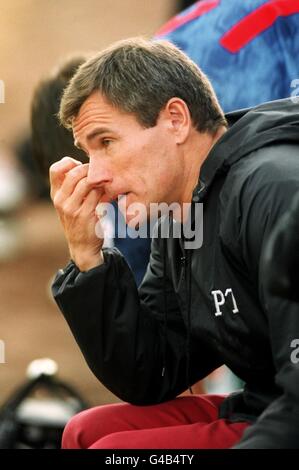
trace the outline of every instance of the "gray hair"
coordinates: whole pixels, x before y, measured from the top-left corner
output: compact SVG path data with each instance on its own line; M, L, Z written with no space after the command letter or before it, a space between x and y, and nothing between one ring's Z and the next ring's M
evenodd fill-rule
M72 119L76 117L83 103L96 89L113 105L126 112L134 114L140 124L146 127L153 127L156 123L160 112L169 100L174 97L182 99L188 106L194 127L201 132L215 133L220 126L227 125L225 118L214 91L207 77L194 62L175 46L167 41L149 41L138 37L117 42L88 60L81 65L65 90L62 98L59 115L61 123L68 128L72 128Z

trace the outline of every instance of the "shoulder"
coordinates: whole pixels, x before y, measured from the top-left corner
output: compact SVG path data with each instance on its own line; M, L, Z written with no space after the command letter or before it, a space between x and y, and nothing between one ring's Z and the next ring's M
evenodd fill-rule
M264 147L253 152L244 157L230 167L229 171L220 196L223 203L227 204L231 201L235 200L241 204L245 204L257 198L259 194L270 193L275 197L280 195L286 198L295 193L299 188L299 145L283 143Z
M252 241L260 247L264 240L269 234L277 222L289 208L294 197L299 191L299 158L298 145L281 144L265 147L251 153L231 166L219 197L220 209L220 234L222 241L226 244L237 246L243 243L243 250L247 251Z

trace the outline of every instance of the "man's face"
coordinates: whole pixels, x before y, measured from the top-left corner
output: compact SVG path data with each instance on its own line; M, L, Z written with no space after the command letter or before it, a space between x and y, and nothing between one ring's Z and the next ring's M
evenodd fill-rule
M134 115L126 113L111 105L97 90L84 102L73 122L73 131L76 144L86 152L89 158L88 182L93 187L101 187L105 193L104 199L109 200L117 199L118 195L126 195L126 198L119 200L119 207L128 224L133 216L128 214L128 206L137 202L143 204L146 208L147 215L149 215L149 204L155 202L165 202L169 204L176 201L182 177L182 170L177 147L173 134L170 119L161 112L157 124L151 128L145 128L141 126Z

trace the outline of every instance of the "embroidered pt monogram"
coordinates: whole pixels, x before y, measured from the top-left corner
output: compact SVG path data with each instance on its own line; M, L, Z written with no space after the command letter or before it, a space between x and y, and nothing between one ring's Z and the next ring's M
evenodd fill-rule
M220 307L226 303L228 297L228 295L231 300L232 304L232 313L238 313L239 311L236 301L231 288L227 288L224 294L221 290L214 290L210 292L213 296L216 310L215 315L216 316L222 315L222 310L221 312Z

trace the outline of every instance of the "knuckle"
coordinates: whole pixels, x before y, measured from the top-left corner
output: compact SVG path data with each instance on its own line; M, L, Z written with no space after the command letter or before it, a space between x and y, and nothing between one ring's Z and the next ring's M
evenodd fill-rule
M53 164L52 164L49 169L49 173L50 179L54 179L60 172L57 162Z
M80 214L81 212L80 208L74 206L71 201L65 201L62 205L62 212L63 214L67 219L76 221L80 218Z
M61 199L59 193L56 193L52 198L53 204L56 210L61 211L62 207L61 203Z
M65 216L69 218L73 215L73 210L70 205L69 203L64 203L62 207L62 211Z

